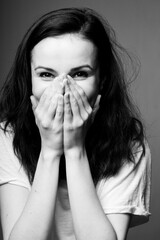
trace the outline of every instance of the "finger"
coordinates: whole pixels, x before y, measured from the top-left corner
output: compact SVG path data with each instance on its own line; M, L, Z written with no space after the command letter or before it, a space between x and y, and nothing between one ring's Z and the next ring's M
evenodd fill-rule
M64 91L64 87L63 82L65 76L67 75L63 74L59 75L61 76L56 77L52 83L45 89L40 99L39 104L39 108L45 108L45 107L47 108L50 103L51 99L57 94L55 93L58 93L62 95L63 95Z
M66 77L63 82L65 89L65 93L69 93L71 91L69 85L68 79Z
M81 99L83 105L85 109L88 113L89 114L91 114L92 110L91 106L90 105L87 97L85 93L81 87L68 75L67 76L69 80L70 86L74 86L74 87L77 91Z
M75 80L73 80L73 78L69 75L67 75L67 79L74 85L76 84Z
M72 84L70 81L70 88L79 106L79 111L82 119L85 121L88 119L90 112L88 109L90 106L88 107L83 100L83 99L79 92L78 92L75 84Z
M73 96L74 96L75 99L76 100L72 99L74 104L75 100L76 102L79 108L79 112L81 117L84 121L88 118L88 112L86 110L80 95L79 94L75 87L71 84L70 88ZM74 105L75 107L75 104Z
M71 92L70 94L70 100L71 110L74 118L78 118L80 116L79 107L77 102L73 94Z
M64 109L64 104L63 97L64 96L60 95L58 97L57 107L55 116L55 120L61 121L63 119Z
M57 95L53 97L50 102L48 110L48 117L50 118L54 118L55 116L58 103L58 96Z
M101 95L98 95L95 102L91 116L91 121L93 122L95 118L97 112L99 108L100 98L101 100Z
M63 82L64 81L60 81L58 86L57 89L57 93L61 95L63 95L65 90L65 88Z
M54 91L62 95L64 94L64 86L63 82L66 77L66 73L65 75L64 73L60 75L55 78L51 85L51 87L53 90Z
M33 113L34 112L38 105L38 102L36 98L32 95L31 97L30 95L30 99L32 104Z
M78 103L78 104L83 105L83 103L80 95L76 88L76 85L74 80L70 77L68 77L67 82L68 87L74 96Z
M51 102L52 100L53 102L53 98L56 98L56 94L60 94L63 95L64 89L64 87L62 83L63 81L63 79L65 75L64 74L60 75L61 76L55 78L53 82L45 89L40 99L38 109L39 111L39 109L43 111L47 111L49 106Z
M76 88L76 85L72 83L70 79L68 79L67 82L68 87L72 93L79 104L83 104L82 101L81 97L79 93Z
M68 93L67 92L64 96L64 121L71 122L72 118L72 114L70 100L70 94Z
M52 88L47 87L44 91L39 100L39 102L37 108L38 112L39 110L43 111L47 111L46 110L48 107L51 99L53 95L51 89Z

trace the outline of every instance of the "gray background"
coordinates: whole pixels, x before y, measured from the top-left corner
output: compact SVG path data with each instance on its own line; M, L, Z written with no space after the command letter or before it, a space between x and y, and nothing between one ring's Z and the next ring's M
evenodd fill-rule
M24 34L33 21L46 12L55 9L63 7L80 6L86 6L94 9L107 18L110 23L115 30L117 34L118 41L131 52L138 57L141 63L141 69L138 78L132 85L132 91L134 100L138 105L145 123L147 131L147 135L152 154L152 185L151 208L152 215L149 223L143 225L130 230L128 238L130 240L158 240L160 233L160 225L159 221L160 211L160 190L159 186L160 176L160 159L159 155L160 151L160 0L86 0L60 0L56 1L52 0L37 0L33 1L27 0L1 0L0 3L0 88L4 80L13 61L17 47Z

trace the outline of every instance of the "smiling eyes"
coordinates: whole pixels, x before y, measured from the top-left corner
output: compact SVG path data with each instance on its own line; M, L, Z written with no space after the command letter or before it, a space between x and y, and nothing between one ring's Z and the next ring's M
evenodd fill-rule
M86 79L89 75L90 74L86 71L80 71L76 72L69 75L74 79L78 81L78 80L82 80ZM51 81L52 79L56 77L55 75L49 72L41 72L40 74L39 72L39 77L40 77L47 81Z
M39 72L39 76L42 78L47 78L45 79L50 78L48 79L53 78L56 77L52 74L48 72L41 72L40 74Z
M72 78L76 79L77 78L87 78L89 74L87 72L83 71L78 71L80 72L77 72L72 75L71 74Z

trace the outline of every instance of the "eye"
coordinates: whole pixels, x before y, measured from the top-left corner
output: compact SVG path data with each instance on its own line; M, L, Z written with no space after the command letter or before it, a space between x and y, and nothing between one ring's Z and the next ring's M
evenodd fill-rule
M79 80L84 79L88 77L88 73L85 71L81 71L74 73L72 76L73 78L78 80L79 78Z
M39 75L41 78L50 79L50 78L54 78L54 75L48 72L41 72Z

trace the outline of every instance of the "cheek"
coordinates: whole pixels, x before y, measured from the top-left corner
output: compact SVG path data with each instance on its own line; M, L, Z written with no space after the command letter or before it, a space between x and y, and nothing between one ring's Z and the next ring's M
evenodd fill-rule
M49 85L51 83L47 82L46 82L39 81L41 80L35 77L33 78L32 79L32 94L37 98L35 99L39 100L45 90Z
M98 94L98 88L97 84L93 83L92 84L90 83L80 82L80 81L76 83L82 88L86 95L91 106L93 107L94 104Z

